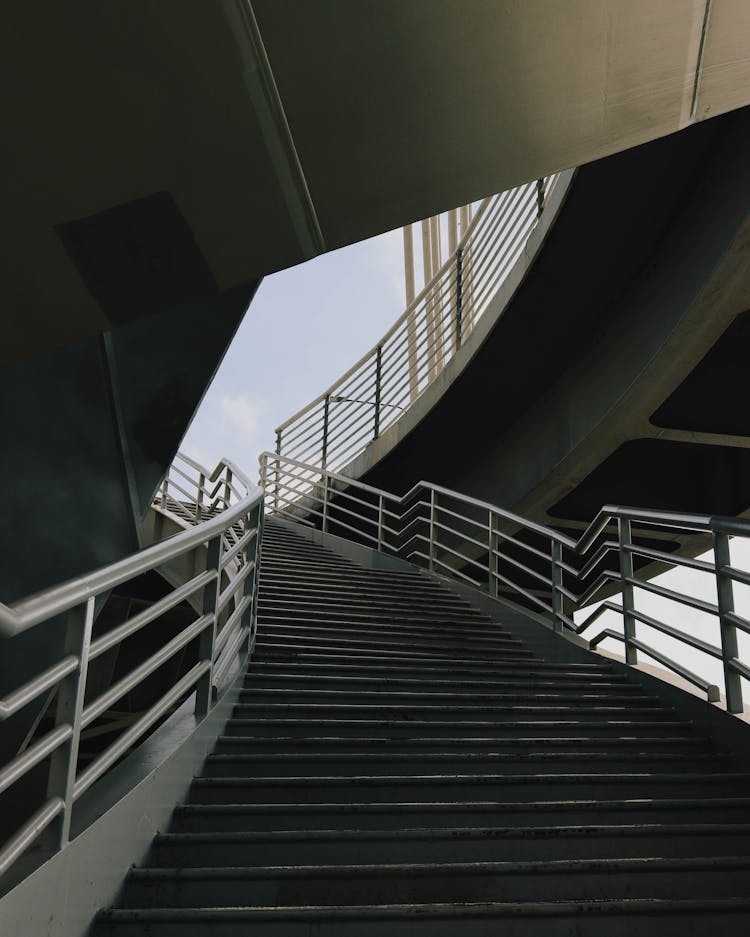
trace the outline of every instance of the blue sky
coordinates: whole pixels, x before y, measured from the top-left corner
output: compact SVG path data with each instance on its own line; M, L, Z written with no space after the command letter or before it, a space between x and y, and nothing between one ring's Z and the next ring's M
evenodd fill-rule
M257 456L264 448L273 448L275 427L320 393L372 346L405 309L402 230L397 229L267 277L262 283L225 358L180 448L211 469L223 455L234 461L255 480L257 476Z

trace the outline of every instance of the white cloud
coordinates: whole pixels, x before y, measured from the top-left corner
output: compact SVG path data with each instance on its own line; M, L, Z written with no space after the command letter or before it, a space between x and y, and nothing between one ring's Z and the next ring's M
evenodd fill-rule
M222 431L233 430L241 433L246 436L255 436L262 424L265 411L265 405L263 401L247 393L233 394L225 393L219 399L218 403L219 419Z

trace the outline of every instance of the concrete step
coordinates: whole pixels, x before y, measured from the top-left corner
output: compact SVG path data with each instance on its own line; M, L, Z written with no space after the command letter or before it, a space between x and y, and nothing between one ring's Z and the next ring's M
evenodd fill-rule
M254 658L260 661L278 658L301 659L311 654L324 655L333 659L350 658L390 658L395 656L402 661L421 662L431 661L448 663L456 662L452 647L433 645L431 647L372 641L344 642L334 639L327 641L321 638L315 641L285 641L283 635L273 635L259 631ZM532 660L532 653L520 647L504 647L493 651L463 649L457 662L462 665L473 660L486 665L511 660Z
M258 620L258 635L264 639L298 640L303 644L310 640L317 643L334 641L338 644L358 647L364 644L381 647L402 647L449 648L454 652L459 652L463 649L479 649L489 657L497 650L522 647L522 641L507 634L499 633L479 636L465 632L460 628L443 628L439 622L435 622L434 628L415 629L410 627L393 625L385 622L363 624L346 622L321 621L309 623L293 619L277 619L260 616Z
M750 897L722 899L627 899L596 902L564 901L542 902L477 902L386 905L353 905L305 907L150 909L120 909L103 913L97 923L104 937L187 937L247 937L311 937L391 937L395 934L419 937L561 937L568 935L584 937L653 937L657 930L660 937L705 937L705 933L732 934L745 924L750 911Z
M127 879L122 903L131 907L189 907L266 906L282 903L319 905L358 904L394 904L418 902L609 900L624 898L690 898L697 892L706 897L744 896L750 865L749 856L724 856L720 857L580 859L355 865L306 865L233 868L133 869Z
M490 827L401 828L380 830L295 830L268 832L236 832L168 833L157 836L148 863L159 867L232 866L313 864L322 860L337 864L415 862L449 862L514 859L520 861L540 859L597 858L614 853L620 857L659 856L666 858L701 855L750 855L750 824L716 823L631 823L611 824L592 823L575 825L549 825Z
M438 678L442 680L486 680L497 681L528 680L553 680L557 682L572 682L580 686L589 686L601 681L614 682L627 685L640 685L628 675L613 672L605 667L589 670L581 670L565 664L556 664L535 660L525 662L522 668L516 661L511 664L449 661L418 664L400 663L400 658L395 658L393 662L384 662L379 658L361 662L318 663L312 654L311 659L302 662L286 661L264 661L253 659L248 667L248 678L253 679L256 674L271 674L282 673L297 676L327 675L335 678L356 677L405 679L426 682Z
M239 703L295 703L300 702L346 704L356 706L373 702L389 706L406 706L449 702L455 706L512 703L532 703L540 705L567 704L574 700L577 705L612 705L625 704L639 710L644 706L652 708L659 703L658 696L647 695L635 688L630 692L625 692L621 689L617 692L565 692L556 688L543 690L532 687L518 687L485 691L418 690L392 687L345 689L307 687L293 688L251 687L240 690Z
M435 719L405 719L400 711L392 718L324 718L318 715L300 718L260 716L230 719L225 728L226 735L246 735L250 733L259 737L273 738L277 735L301 738L318 735L325 732L356 739L365 736L378 735L382 738L409 738L416 736L438 738L455 735L459 729L455 720ZM519 735L566 736L572 732L585 733L587 737L604 738L619 737L623 732L636 733L642 737L660 737L666 733L689 731L693 724L686 720L643 718L628 718L629 712L619 719L590 719L578 714L565 719L546 716L535 718L513 718L505 721L484 719L461 720L460 731L466 738L485 737L512 739Z
M302 634L295 633L277 623L259 622L256 646L259 650L276 646L294 646L299 650L320 650L352 652L386 652L413 655L454 655L461 658L488 659L507 657L530 657L531 653L524 649L520 641L513 639L481 640L438 637L432 638L381 634L373 629L369 633L333 628L317 631L301 628Z
M665 790L658 796L630 791L627 797L582 798L575 790L566 792L572 796L540 798L533 789L524 802L504 800L490 795L483 799L457 798L451 801L395 800L389 803L363 800L346 803L291 801L283 803L228 803L218 804L192 803L176 806L172 829L177 832L270 832L276 830L370 830L424 828L495 826L581 825L594 823L673 824L710 823L750 824L750 797L741 795L692 797L672 796Z
M215 777L233 776L238 777L314 776L362 774L381 775L490 772L501 771L506 775L523 774L538 767L550 773L577 771L606 771L661 770L697 772L709 766L713 769L726 769L730 767L730 759L711 753L616 751L589 751L583 750L563 752L547 751L502 752L480 751L417 753L348 753L326 752L268 754L222 751L209 755L202 771L204 776Z
M324 602L313 599L296 600L288 596L269 598L265 593L258 606L260 617L292 617L311 621L316 620L377 621L381 620L428 625L434 622L459 623L468 629L475 629L481 633L490 633L494 630L502 630L502 626L487 619L479 613L472 614L470 610L454 608L439 600L429 602L411 600L398 603L392 600L377 602L370 599L350 599L333 602L329 599Z
M474 690L478 692L524 690L553 691L577 695L580 691L601 692L611 691L620 694L636 694L644 692L639 684L627 682L624 678L589 678L561 677L531 678L518 673L500 678L485 677L476 679L468 679L461 674L451 678L449 670L439 676L416 676L421 672L413 670L414 676L397 676L384 673L372 676L363 674L337 676L333 673L314 673L294 672L290 667L286 673L283 668L278 668L278 672L267 670L262 664L249 668L244 684L247 689L267 688L272 689L331 689L346 692L392 690L425 691L434 692L453 690L463 692Z
M597 701L576 703L556 701L534 703L530 702L484 703L461 702L443 703L400 703L389 706L384 702L306 702L288 702L238 703L233 712L234 718L302 717L320 719L328 719L337 717L396 720L436 720L459 723L466 719L513 723L520 717L560 718L582 716L603 721L647 716L668 719L673 715L673 709L666 706L639 705L637 711L629 704L612 704Z
M685 735L648 737L643 735L596 737L582 735L496 738L471 737L460 735L421 738L414 735L402 738L367 736L352 738L341 736L313 736L302 738L277 736L273 738L250 735L227 735L217 738L215 752L242 751L261 754L287 753L386 753L411 754L417 757L423 753L496 751L522 753L528 750L550 752L573 752L582 750L616 752L695 752L715 756L711 740L705 737Z
M302 795L310 803L398 802L404 800L441 802L455 800L498 798L523 802L538 792L537 799L556 799L573 796L585 799L606 799L632 797L664 796L678 791L683 797L739 796L747 790L750 774L739 772L712 771L704 769L697 772L632 770L628 773L600 771L576 772L529 771L512 775L486 772L454 774L388 775L274 776L259 778L230 776L195 778L190 791L190 801L198 803L285 803L298 801Z
M258 618L259 627L265 630L276 630L283 627L285 634L298 633L303 636L324 634L328 632L347 634L359 638L373 636L384 637L391 635L409 639L440 639L454 642L467 639L481 643L513 642L520 643L519 639L498 626L491 626L481 629L465 624L463 620L448 618L440 615L419 617L394 614L374 614L365 619L364 615L357 618L342 616L309 616L304 612L294 610L290 612L282 611L270 613L266 610L260 610Z

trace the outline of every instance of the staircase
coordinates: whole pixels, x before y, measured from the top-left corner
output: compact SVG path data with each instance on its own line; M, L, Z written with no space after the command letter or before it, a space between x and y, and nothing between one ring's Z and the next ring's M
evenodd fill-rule
M177 806L170 831L156 837L148 864L129 873L118 907L100 915L97 933L119 937L357 935L494 935L606 937L613 935L698 935L711 926L726 934L750 913L750 778L698 733L688 717L643 690L636 675L592 655L577 663L538 659L513 633L515 611L489 618L437 579L421 572L365 568L268 519L264 537L258 639L239 704L185 804Z

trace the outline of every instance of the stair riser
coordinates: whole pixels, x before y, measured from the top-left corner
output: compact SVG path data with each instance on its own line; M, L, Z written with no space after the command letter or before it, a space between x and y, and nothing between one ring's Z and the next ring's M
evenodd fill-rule
M523 755L536 751L573 756L579 751L603 752L625 760L633 753L652 754L656 753L695 754L711 756L711 750L707 741L696 739L664 739L654 738L633 742L628 739L602 739L562 738L558 739L542 738L537 742L532 739L507 740L448 738L444 741L412 738L399 740L367 738L362 740L327 737L312 737L308 740L281 739L273 740L262 740L252 736L230 738L223 736L218 739L215 751L224 754L241 752L259 755L286 754L313 755L319 751L329 756L359 754L386 756L391 754L412 755L415 759L433 753L453 753L459 756L469 753L498 752Z
M248 689L322 689L352 692L377 690L417 692L422 690L428 692L474 692L481 693L522 691L527 692L558 692L577 696L583 693L609 693L635 695L644 691L638 685L621 682L600 682L596 681L578 682L559 680L538 680L521 678L500 680L468 681L459 677L450 680L443 676L430 680L424 677L411 680L405 677L384 678L365 676L348 678L317 674L305 675L273 675L251 668L244 685Z
M516 676L584 680L590 677L597 679L611 677L611 668L605 665L588 668L578 667L568 664L551 664L536 660L529 660L521 666L516 660L510 664L504 664L493 661L469 661L450 659L443 662L432 660L405 662L402 656L386 657L382 655L365 656L361 655L347 659L338 655L329 659L330 655L309 653L304 655L303 661L293 661L293 653L287 652L282 656L289 660L261 660L254 655L251 664L251 673L257 668L264 670L294 668L304 673L324 672L351 673L371 674L375 672L396 675L408 674L426 677L433 674L501 678L508 676ZM613 679L620 680L620 675L614 675Z
M665 834L656 836L618 836L615 841L603 836L584 836L476 838L449 838L411 839L406 836L375 840L270 842L239 844L200 842L193 844L156 844L149 863L159 867L210 867L312 864L322 862L352 864L424 862L498 861L508 860L521 861L567 859L574 855L579 858L597 858L612 854L614 846L619 857L639 857L656 856L679 859L687 855L735 856L750 855L750 836L681 835L671 836Z
M531 790L535 800L557 800L573 797L581 799L641 798L651 796L699 797L704 796L739 796L746 792L746 785L724 781L684 782L676 786L672 776L656 776L643 780L573 780L547 775L543 781L510 777L501 782L468 780L460 783L442 779L434 783L408 779L411 783L359 783L350 778L345 782L327 782L306 778L303 784L290 784L269 779L268 784L235 784L193 785L190 798L193 803L225 804L236 803L283 803L298 802L302 796L307 803L355 803L364 801L382 803L407 801L440 802L455 800L486 800L499 799L521 803L527 799Z
M517 703L535 705L627 705L634 714L644 707L653 708L660 701L655 697L645 697L638 692L590 692L564 693L557 690L530 690L522 688L515 688L452 692L438 689L410 690L400 690L385 686L381 689L369 690L361 688L349 691L325 687L314 687L297 689L283 688L263 688L250 686L240 692L240 703L260 705L282 703L308 704L313 703L328 703L337 704L351 701L352 706L375 703L389 706L442 705L449 703L456 706L477 705L500 705Z
M623 719L637 715L668 719L671 713L664 713L651 707L612 706L549 704L503 704L499 706L458 704L453 708L436 704L419 706L415 705L390 707L373 702L368 705L312 703L269 703L240 704L234 708L234 716L243 718L286 717L369 719L412 720L435 720L460 723L465 720L475 719L500 724L513 724L520 718L530 721L534 719L546 720L570 717L587 718L607 722L610 718Z
M264 720L256 719L232 719L223 730L226 735L253 735L257 737L274 738L280 734L286 737L306 738L330 732L338 736L356 739L363 737L398 738L455 736L458 728L455 723L436 719L431 723L423 719L416 721L378 721L371 718L352 724L343 724L337 720L322 723L319 718L311 719ZM504 722L492 722L484 720L477 726L460 725L460 734L465 737L494 737L508 740L521 733L526 737L536 735L544 737L567 736L573 732L599 738L617 738L624 732L650 738L659 737L677 728L684 729L684 724L674 725L665 720L661 722L653 720L647 726L639 722L637 727L616 727L604 720L566 720L560 725L551 725L543 717L536 720L524 718L522 722L511 720Z
M374 904L451 901L503 901L608 900L620 898L690 898L697 892L703 897L728 897L745 893L748 869L727 869L691 871L629 871L625 874L588 870L584 873L557 872L553 873L524 872L499 874L495 872L468 874L454 871L449 875L440 875L439 867L424 875L416 875L406 872L390 875L380 873L325 876L214 880L192 879L183 883L174 880L148 881L131 878L126 885L123 904L127 907L200 907L303 905Z
M355 912L343 916L306 916L302 914L292 919L280 914L275 921L271 915L264 915L262 920L238 917L234 920L190 921L189 917L167 921L149 921L146 930L142 921L110 925L106 920L101 924L104 937L205 937L298 937L436 937L573 937L653 937L658 933L659 937L706 937L706 933L721 935L738 933L745 924L748 911L696 910L655 913L652 907L626 914L601 914L598 910L562 916L558 913L549 913L542 917L530 913L522 915L488 911L478 917L464 910L460 917L455 915L435 916L423 913L395 913L374 918L358 918Z
M460 622L447 622L440 618L424 619L425 624L398 616L383 615L367 619L325 617L318 620L310 620L306 614L293 611L288 614L258 614L259 633L266 634L270 632L303 638L333 637L352 640L399 640L436 642L463 646L463 642L469 640L478 646L496 647L501 646L521 646L521 642L508 632L498 630L479 631Z
M736 823L750 823L750 805L744 807L714 806L697 808L693 806L657 807L635 804L615 806L587 805L582 807L555 805L553 810L513 804L504 809L487 806L466 806L459 803L429 808L411 803L405 809L394 809L385 804L369 810L347 806L335 809L304 804L294 809L288 805L280 808L260 808L242 813L213 810L202 813L189 809L177 810L172 826L175 832L271 832L275 830L388 830L418 827L475 826L502 826L572 825L586 823L694 823L698 815L701 822Z
M374 651L396 653L406 652L411 656L418 656L423 652L427 655L448 656L453 655L484 659L490 661L503 656L531 656L516 642L499 642L491 644L461 638L453 639L437 638L433 640L421 638L379 636L371 632L361 632L355 637L347 633L339 633L332 628L318 634L311 632L305 635L287 633L282 629L261 624L258 628L257 648L265 650L271 645L287 645L294 642L296 651L302 651L308 648L338 649L356 653Z
M459 654L469 650L486 653L489 659L497 651L518 649L522 647L520 642L512 638L480 639L460 633L458 629L446 629L442 634L439 627L421 632L414 632L392 628L384 621L374 625L370 623L355 624L350 628L343 629L336 625L313 627L295 626L283 619L273 622L259 617L258 638L265 642L298 642L303 646L307 644L334 643L338 646L359 648L364 644L368 646L401 648L405 645L410 648L449 649Z
M360 775L364 772L372 776L419 775L446 772L459 774L474 771L500 772L509 776L524 774L531 770L539 770L552 774L583 770L590 771L624 772L636 770L653 771L684 771L697 772L706 769L712 762L705 760L669 760L656 754L636 759L622 756L605 756L586 758L573 753L560 757L547 757L543 754L513 761L501 758L489 758L484 753L473 759L460 756L436 759L389 759L385 757L376 760L356 761L344 758L295 760L290 762L276 761L247 762L233 758L207 761L202 772L204 777L245 777L249 778L309 776L314 777L337 775L344 777Z

